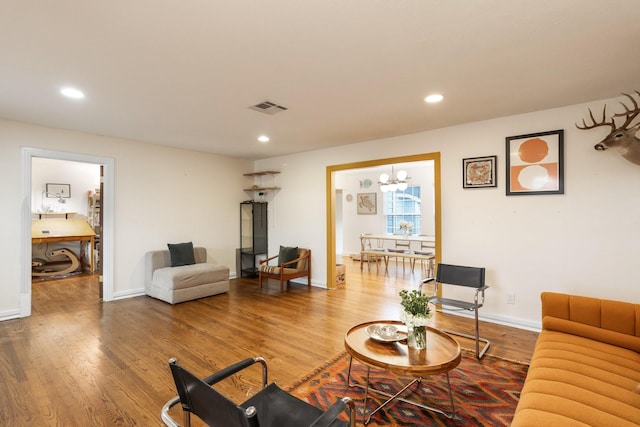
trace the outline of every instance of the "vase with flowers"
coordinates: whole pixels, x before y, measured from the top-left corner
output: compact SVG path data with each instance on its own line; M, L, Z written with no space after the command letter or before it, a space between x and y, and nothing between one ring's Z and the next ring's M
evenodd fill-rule
M412 232L413 228L413 224L414 223L403 220L402 220L398 222L398 226L399 226L401 232L406 236Z
M432 312L429 303L429 297L420 290L401 290L399 294L401 298L401 303L404 309L401 315L401 319L407 326L408 333L407 342L409 347L416 349L425 349L427 346L427 329L428 321L432 316Z

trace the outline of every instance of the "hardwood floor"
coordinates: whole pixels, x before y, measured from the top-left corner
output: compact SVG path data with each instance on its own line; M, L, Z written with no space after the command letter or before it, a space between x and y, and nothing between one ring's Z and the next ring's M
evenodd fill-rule
M148 297L139 297L105 303L99 301L95 276L80 276L33 283L33 315L27 318L0 322L0 380L5 391L0 394L0 426L107 426L120 425L161 426L159 413L162 406L175 392L167 364L169 357L177 357L182 364L201 377L246 357L261 355L268 361L270 379L285 387L343 350L343 334L352 325L372 319L398 319L400 309L398 291L419 282L419 278L392 271L386 275L359 271L359 263L346 259L347 283L331 291L294 284L281 295L277 281L270 282L268 288L258 289L255 279L233 279L229 293L173 306ZM528 362L538 333L482 322L481 333L493 342L488 354ZM222 390L240 401L259 386L259 368L224 383ZM471 328L472 320L438 313L433 320L436 327ZM471 348L471 342L461 342L462 347Z

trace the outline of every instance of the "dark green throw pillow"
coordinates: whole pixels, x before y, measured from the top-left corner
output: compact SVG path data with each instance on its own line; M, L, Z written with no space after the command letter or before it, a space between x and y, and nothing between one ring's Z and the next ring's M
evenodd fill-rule
M172 244L168 244L168 248L170 253L170 257L171 267L195 264L195 257L194 250L192 241L186 243Z
M293 260L297 258L298 248L296 247L288 247L280 246L278 262L278 265L282 265L282 264ZM295 268L294 264L286 266L286 268Z

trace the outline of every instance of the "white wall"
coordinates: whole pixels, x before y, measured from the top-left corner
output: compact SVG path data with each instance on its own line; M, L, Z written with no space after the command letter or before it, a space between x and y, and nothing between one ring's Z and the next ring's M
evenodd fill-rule
M69 152L114 159L115 169L114 298L143 293L144 253L150 250L166 248L166 243L190 241L207 248L210 260L226 265L235 271L235 250L239 242L239 203L248 198L243 190L246 179L241 173L252 171L252 162L197 152L169 148L122 139L105 137L0 120L0 176L5 184L3 208L0 212L0 257L3 261L3 267L0 271L0 319L15 317L19 313L20 299L21 265L31 261L20 257L21 238L20 223L22 213L29 208L30 200L21 199L21 152L23 147L62 152Z
M53 212L74 212L85 217L88 215L88 191L93 191L100 187L100 166L95 164L40 158L34 158L32 164L32 189L31 206L33 212L44 212L42 205L48 206ZM70 198L63 199L66 203L62 204L55 198L48 198L43 195L47 183L70 184Z
M371 233L380 234L384 232L383 199L382 193L378 188L376 174L370 170L356 170L354 171L340 171L335 174L335 187L342 190L342 198L343 204L342 217L343 227L342 225L343 255L349 255L355 252L360 252L360 240L358 236L365 233ZM357 214L358 194L375 193L376 195L377 208L375 214ZM367 179L374 183L369 188L363 188L360 183ZM347 195L352 195L352 201L344 200Z
M534 327L540 323L540 292L557 291L635 302L640 302L635 264L640 247L640 166L629 163L616 153L595 151L593 147L603 136L604 129L585 131L574 128L590 107L598 112L605 101L613 112L618 99L611 99L592 103L502 118L432 131L258 161L256 169L281 169L280 184L282 189L276 198L279 214L270 231L271 246L282 242L310 246L314 251L314 283L326 284L325 169L329 165L431 152L441 152L442 182L442 261L450 263L486 267L489 288L484 311L486 318ZM565 195L505 196L505 137L556 129L565 129ZM498 155L498 187L486 189L462 189L462 158ZM509 293L515 293L515 304L505 304Z

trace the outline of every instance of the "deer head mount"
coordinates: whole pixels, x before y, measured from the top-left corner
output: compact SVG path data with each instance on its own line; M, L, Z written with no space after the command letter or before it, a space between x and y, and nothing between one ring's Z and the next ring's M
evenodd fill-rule
M640 122L631 125L634 120L640 113L640 106L633 96L629 94L623 93L631 102L632 108L621 102L619 103L625 108L624 112L613 114L607 121L606 106L604 106L601 120L596 120L590 108L589 113L591 124L587 124L583 118L582 122L582 126L575 124L578 129L586 130L604 126L610 127L611 131L604 139L594 146L595 150L603 151L612 148L617 150L627 160L637 165L640 165L640 140L636 135L640 128ZM624 117L624 122L619 127L616 123L616 118ZM640 97L640 91L636 90L634 93Z

